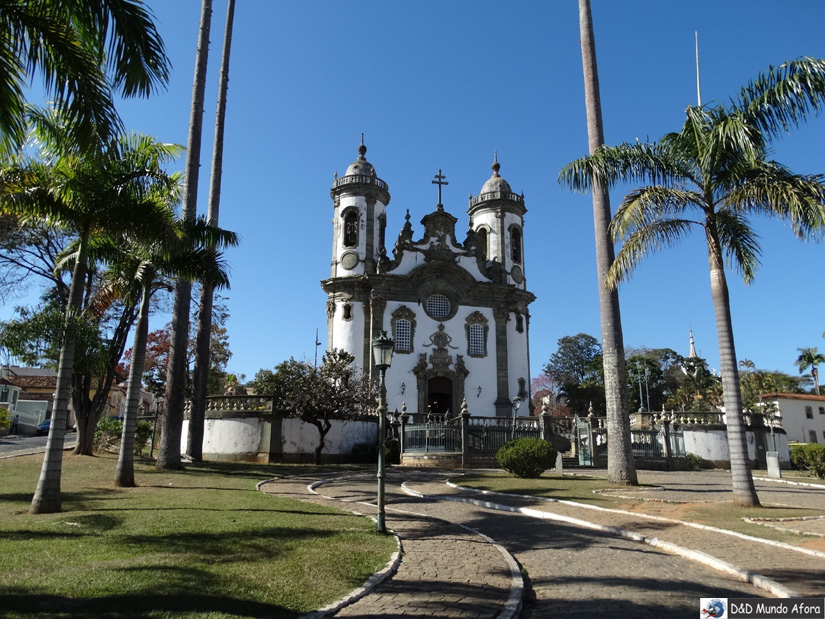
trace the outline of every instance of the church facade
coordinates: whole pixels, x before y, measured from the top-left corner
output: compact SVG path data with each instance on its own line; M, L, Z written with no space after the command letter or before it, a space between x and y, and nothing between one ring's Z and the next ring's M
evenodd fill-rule
M388 409L408 412L458 415L464 398L472 415L505 416L513 415L513 398L518 395L523 401L517 414L529 415L529 304L536 299L526 288L524 256L524 196L514 193L500 174L496 156L492 175L468 205L469 225L463 242L456 237L456 218L441 205L441 185L446 184L440 170L433 183L438 184L439 200L435 210L422 218L423 236L416 238L409 213L390 253L386 246L386 216L390 198L389 188L365 157L366 147L361 143L358 157L341 177L336 176L330 193L333 201L332 259L330 277L320 283L327 296L328 335L327 349L343 349L355 356L357 366L366 374L374 374L371 340L385 330L396 342L392 364L386 374Z

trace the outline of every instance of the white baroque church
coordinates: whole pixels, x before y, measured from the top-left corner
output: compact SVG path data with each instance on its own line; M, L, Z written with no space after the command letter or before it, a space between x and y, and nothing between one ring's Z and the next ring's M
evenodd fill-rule
M320 285L327 294L328 349L342 349L351 353L364 373L373 375L371 341L385 330L396 342L392 364L386 375L388 410L406 410L410 413L458 414L464 398L471 414L485 416L512 416L512 400L517 395L524 401L517 414L529 415L529 305L536 297L526 289L524 255L524 201L499 174L500 165L495 157L492 176L484 183L479 194L468 201L469 226L463 243L456 238L456 218L441 205L441 185L446 184L440 170L433 183L438 184L439 202L434 211L422 217L423 236L416 241L409 211L390 255L386 247L386 213L390 200L389 188L367 160L363 139L358 157L332 185L333 229L331 273Z

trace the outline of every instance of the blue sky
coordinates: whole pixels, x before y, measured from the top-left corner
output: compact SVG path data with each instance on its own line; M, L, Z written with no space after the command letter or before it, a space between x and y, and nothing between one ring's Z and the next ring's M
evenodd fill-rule
M328 193L336 170L341 174L356 155L364 131L368 158L390 189L387 239L395 239L409 208L418 238L421 218L434 209L438 197L430 179L441 168L450 184L444 188L444 207L460 219L456 230L467 228L467 195L480 192L497 149L502 175L526 199L525 250L527 284L538 300L531 307L531 365L537 375L562 336L585 332L599 337L591 198L563 190L557 183L559 168L587 152L577 5L575 0L499 2L480 0L385 2L238 0L232 54L220 224L242 236L241 246L229 253L233 284L229 296L230 371L252 375L291 356L313 358L316 328L325 347L325 297L318 282L329 275L332 204ZM699 32L703 102L725 101L767 66L801 56L825 57L825 3L814 0L763 1L753 0L673 2L592 0L607 144L656 138L681 127L686 106L696 103L694 32ZM798 242L783 223L759 221L764 263L753 285L746 287L734 273L729 276L738 359L751 358L757 367L794 373L798 346L825 349L821 271L823 246ZM704 240L697 234L676 249L652 256L620 290L626 347L670 347L686 355L689 327L693 329L698 351L715 368L719 363ZM149 0L174 68L167 92L149 99L125 102L119 107L128 129L147 133L165 141L186 143L200 2L196 0ZM774 144L774 157L799 172L823 172L824 119L816 119ZM215 0L198 211L206 210L215 98L226 0ZM161 328L167 318L156 316L151 328Z

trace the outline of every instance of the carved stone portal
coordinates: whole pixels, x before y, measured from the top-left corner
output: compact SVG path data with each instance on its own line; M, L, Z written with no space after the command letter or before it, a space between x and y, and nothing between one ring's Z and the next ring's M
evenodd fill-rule
M413 371L417 379L418 403L418 413L428 413L435 406L434 414L442 415L448 412L451 417L457 416L460 410L460 403L464 398L465 379L469 374L461 355L457 355L454 360L448 349L459 350L451 344L452 338L445 332L444 325L440 324L437 330L423 346L434 346L428 358L427 353L420 353L418 362Z

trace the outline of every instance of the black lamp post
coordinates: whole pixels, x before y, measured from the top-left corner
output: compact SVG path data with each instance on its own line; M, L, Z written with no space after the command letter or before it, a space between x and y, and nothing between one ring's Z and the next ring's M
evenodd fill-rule
M387 406L385 378L386 370L390 367L394 348L394 340L387 335L386 331L382 331L379 336L373 339L372 345L374 364L379 371L380 379L379 387L378 426L378 468L377 475L378 487L377 510L377 533L387 534L385 522L385 500L384 483L385 465L386 417Z
M155 398L155 411L153 424L151 441L150 450L150 458L152 458L154 449L156 432L157 420L164 401L164 395L157 395Z

